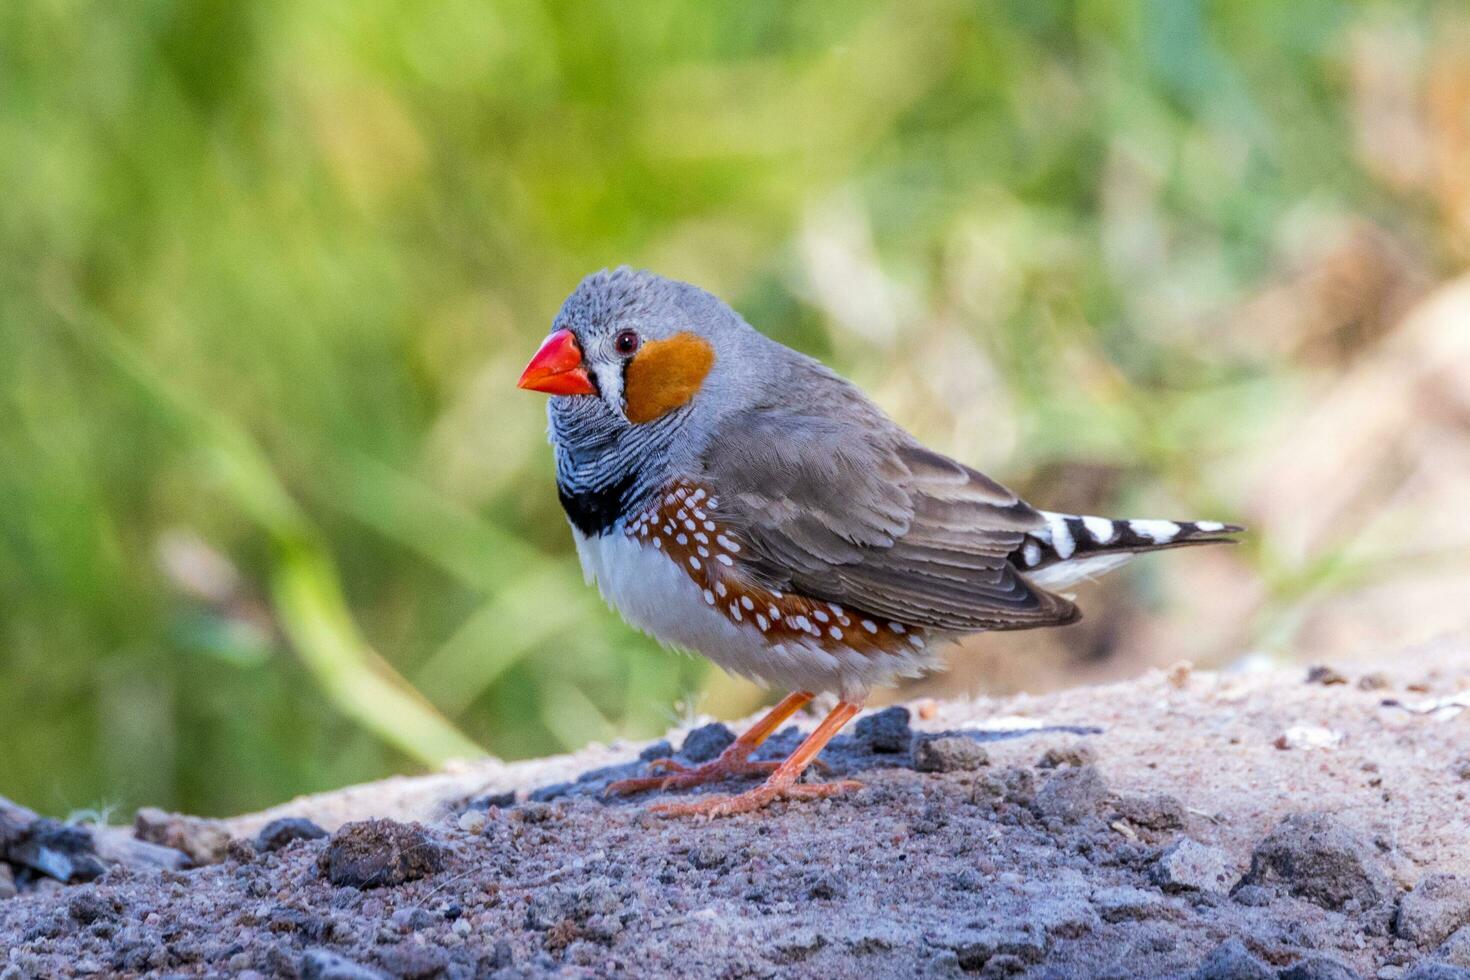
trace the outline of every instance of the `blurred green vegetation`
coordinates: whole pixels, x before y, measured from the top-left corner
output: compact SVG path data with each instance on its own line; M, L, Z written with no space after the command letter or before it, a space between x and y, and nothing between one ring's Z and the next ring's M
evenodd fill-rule
M760 328L849 372L926 438L1007 478L1097 459L1127 475L1112 504L1143 504L1152 492L1215 517L1237 512L1230 480L1210 470L1294 404L1297 373L1277 352L1224 331L1222 320L1276 275L1285 249L1325 215L1364 215L1399 230L1431 271L1452 262L1428 202L1372 173L1353 148L1352 41L1366 31L1425 39L1443 15L1433 4L1176 0L788 3L284 2L26 0L0 5L0 790L46 810L152 804L223 814L484 749L510 758L660 730L699 700L708 669L630 632L583 584L553 492L542 399L515 391L513 380L565 295L586 271L627 262L692 280L724 296Z

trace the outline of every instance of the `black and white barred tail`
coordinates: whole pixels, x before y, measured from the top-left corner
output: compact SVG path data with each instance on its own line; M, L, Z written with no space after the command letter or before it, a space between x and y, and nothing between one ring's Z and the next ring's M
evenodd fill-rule
M1058 589L1104 573L1128 561L1137 553L1191 545L1230 542L1231 536L1244 530L1241 526L1211 521L1179 522L1163 520L1113 520L1100 517L1041 512L1047 522L1044 527L1029 533L1009 560L1034 583L1045 589Z

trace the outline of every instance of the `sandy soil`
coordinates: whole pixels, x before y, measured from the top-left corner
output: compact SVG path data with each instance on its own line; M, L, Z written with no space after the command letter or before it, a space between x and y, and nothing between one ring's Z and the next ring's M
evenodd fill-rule
M894 709L839 738L824 756L834 773L862 780L864 790L823 803L779 804L764 814L709 822L658 819L644 812L649 797L603 803L600 788L677 745L696 758L719 751L721 728L671 733L668 745L596 747L565 757L511 764L486 759L434 776L388 780L209 825L145 814L141 835L216 863L188 870L148 868L173 850L123 858L90 883L62 885L27 865L14 827L8 868L21 893L0 900L0 977L153 974L328 977L706 976L1363 977L1470 977L1470 644L1460 640L1305 677L1300 667L1221 676L1179 668L1111 686L964 703L912 705L912 732ZM309 826L269 824L280 817L308 818L333 835L291 840ZM809 719L773 738L770 756L792 746ZM95 835L107 856L119 857L114 832Z

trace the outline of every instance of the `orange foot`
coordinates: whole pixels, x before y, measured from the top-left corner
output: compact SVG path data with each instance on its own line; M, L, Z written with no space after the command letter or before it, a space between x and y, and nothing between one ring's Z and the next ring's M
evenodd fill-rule
M625 795L651 790L684 789L726 779L771 774L779 767L780 763L773 761L751 762L740 754L728 753L695 768L687 767L671 759L656 759L650 765L651 769L668 771L673 774L625 779L608 784L603 795Z
M823 799L862 788L862 783L852 780L844 780L815 784L779 783L774 779L760 786L734 796L706 796L692 801L660 803L650 807L651 812L667 817L693 816L718 817L754 812L762 809L777 799Z

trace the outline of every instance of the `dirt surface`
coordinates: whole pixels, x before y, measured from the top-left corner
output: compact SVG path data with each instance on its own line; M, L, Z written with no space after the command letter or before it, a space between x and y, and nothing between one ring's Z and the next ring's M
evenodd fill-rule
M1445 643L1373 664L1263 670L1226 676L1177 669L1112 686L959 704L922 703L862 718L823 755L833 774L862 780L864 790L822 803L778 804L763 814L706 822L655 818L644 811L650 797L603 803L600 788L678 746L688 761L713 756L729 738L722 726L673 733L664 744L591 748L571 756L511 765L488 759L433 776L385 781L218 823L144 811L134 829L91 832L0 809L0 897L0 941L0 978L124 974L317 977L749 976L1308 977L1470 977L1470 643ZM813 723L809 717L773 738L765 756L786 752Z

